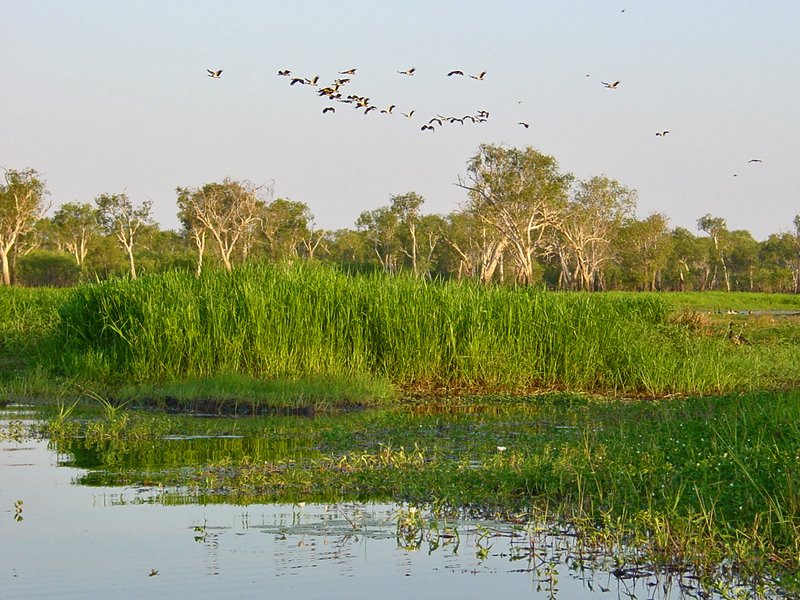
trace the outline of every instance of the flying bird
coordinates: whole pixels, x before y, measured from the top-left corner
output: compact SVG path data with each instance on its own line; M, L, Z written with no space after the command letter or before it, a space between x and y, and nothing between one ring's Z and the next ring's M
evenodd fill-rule
M666 130L664 131L655 133L656 136L664 137L670 133L668 130Z
M366 114L368 113L372 110L377 110L377 107L373 105L371 106L369 106L365 109L364 114Z
M315 75L313 78L309 79L305 79L305 83L312 86L316 86L319 79L319 75Z
M760 159L751 159L747 162L750 163L761 163L764 162Z
M344 71L340 71L339 74L346 75L353 75L355 74L357 69L356 68L352 68Z
M335 112L335 108L333 107L324 107L322 111L323 114L330 112L336 113Z
M416 69L413 67L403 71L398 71L398 73L406 75L413 76L415 72Z
M525 122L519 122L518 124L522 126L526 129L530 128L529 127L529 124Z
M411 118L413 115L415 111L413 109L407 113L400 113L404 116L408 118Z
M396 105L392 104L385 109L383 109L382 108L381 113L392 114L392 112Z
M477 75L470 75L470 78L477 80L483 80L486 74L485 70Z
M298 83L305 85L306 84L306 80L304 78L300 77L296 77L291 80L290 85L294 85Z
M606 88L611 89L616 89L617 87L620 83L620 81L615 81L612 83L605 82L601 81L601 82Z
M431 118L428 123L431 125L435 122L436 123L440 126L443 124L441 119L434 117L435 118Z
M222 73L222 69L216 70L207 69L208 75L209 77L214 78L220 78Z
M450 71L447 75L449 77L454 75L458 75L463 76L464 74L464 72L460 70L452 70L454 71Z
M424 125L421 127L421 131L425 131L427 130L431 131L435 131L435 128L431 125Z

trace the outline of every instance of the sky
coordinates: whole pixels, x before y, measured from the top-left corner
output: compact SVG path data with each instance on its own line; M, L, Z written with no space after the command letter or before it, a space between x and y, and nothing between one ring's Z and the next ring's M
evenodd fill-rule
M53 209L65 202L92 202L100 194L126 192L134 203L152 200L154 217L163 228L178 228L175 187L197 187L229 177L273 189L274 197L306 202L322 229L353 228L361 212L389 205L391 196L415 191L425 198L422 212L446 214L464 207L467 194L455 184L482 143L534 148L557 159L561 170L584 180L602 174L638 191L637 217L663 212L672 226L697 232L696 221L705 214L724 218L730 230L747 229L759 240L790 229L800 209L800 35L800 3L796 0L551 0L257 1L159 0L0 0L0 166L13 169L35 168L47 182ZM276 75L284 69L327 85L351 67L358 69L341 91L368 97L380 109L396 104L392 114L361 110L317 96L316 89ZM475 114L481 109L491 114L486 123L446 124L432 132L419 129L433 116ZM206 69L223 70L220 78L209 78ZM616 89L605 88L602 82L620 81ZM413 77L397 73L415 67ZM468 77L486 71L483 81ZM465 76L446 76L458 68Z

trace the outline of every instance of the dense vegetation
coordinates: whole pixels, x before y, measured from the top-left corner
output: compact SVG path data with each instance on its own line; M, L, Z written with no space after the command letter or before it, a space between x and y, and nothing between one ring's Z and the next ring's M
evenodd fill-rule
M301 263L282 267L254 263L230 271L207 271L199 278L181 271L131 280L117 279L61 291L6 288L2 292L4 358L30 374L45 373L85 385L100 385L103 391L130 384L158 384L236 375L258 380L383 381L402 389L426 393L459 390L503 391L523 393L545 389L570 389L617 395L705 394L786 387L800 382L799 340L789 320L770 318L748 333L750 344L734 345L727 334L733 317L737 336L744 327L743 317L726 315L715 321L695 310L677 310L674 296L654 295L553 293L530 288L488 287L469 282L429 282L411 277L345 274L339 270ZM760 300L774 302L780 296L765 296Z

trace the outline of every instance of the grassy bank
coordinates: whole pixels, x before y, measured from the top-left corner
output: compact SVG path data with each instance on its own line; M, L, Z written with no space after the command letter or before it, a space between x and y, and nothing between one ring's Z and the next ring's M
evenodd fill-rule
M800 382L799 339L779 330L772 337L747 330L754 343L735 348L725 336L727 321L714 324L675 316L677 297L657 294L580 294L479 286L469 283L434 283L380 276L350 276L328 268L300 265L282 268L252 265L231 272L213 271L198 279L186 273L171 273L132 281L116 280L55 292L47 290L1 290L4 296L15 301L2 334L6 348L1 355L27 369L27 381L45 374L113 391L124 385L167 386L186 380L203 381L213 388L215 379L232 374L258 381L329 382L378 380L403 389L428 393L450 390L525 392L546 389L578 390L617 395L709 394L789 386ZM680 295L692 304L701 300Z

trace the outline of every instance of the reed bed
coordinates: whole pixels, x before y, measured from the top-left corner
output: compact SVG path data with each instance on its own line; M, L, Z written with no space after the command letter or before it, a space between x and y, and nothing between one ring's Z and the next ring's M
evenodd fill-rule
M77 287L59 309L60 325L45 345L47 361L66 377L132 383L169 381L237 373L261 379L319 377L345 378L382 377L401 387L428 389L457 387L484 390L574 389L616 394L714 393L769 386L800 380L800 367L788 348L783 354L746 349L736 355L722 337L701 336L669 321L670 304L656 296L553 293L524 288L484 287L469 283L426 282L404 277L351 276L330 268L305 264L278 267L252 264L230 272L212 271L198 279L186 273L174 272L133 281L117 280Z

